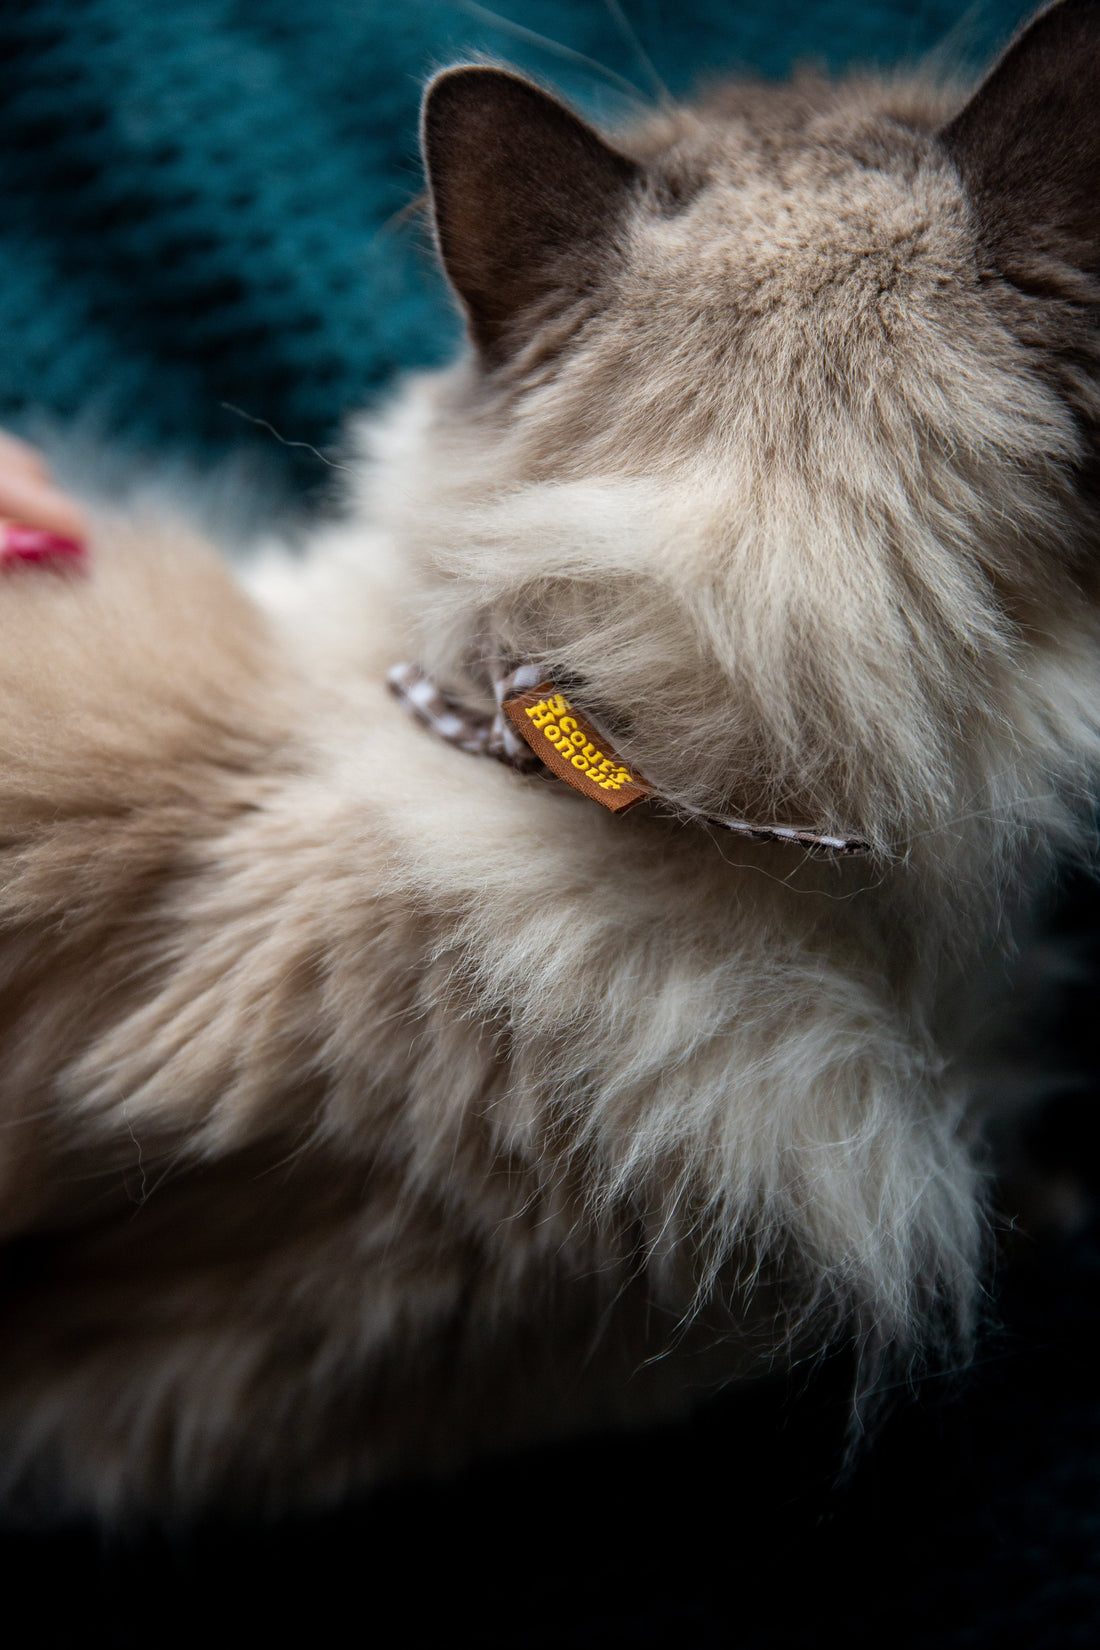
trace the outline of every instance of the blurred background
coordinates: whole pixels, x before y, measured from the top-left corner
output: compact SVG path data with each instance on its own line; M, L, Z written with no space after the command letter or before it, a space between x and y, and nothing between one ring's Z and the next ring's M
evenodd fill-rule
M111 1536L82 1528L0 1535L0 1576L11 1643L46 1646L332 1643L576 1647L811 1646L833 1633L851 1645L1093 1647L1100 1643L1100 1404L1092 1337L1100 1327L1100 1248L1096 1224L1096 889L1077 878L1052 918L1071 968L1056 1008L1028 1033L1026 1051L1060 1074L1031 1134L1030 1151L1052 1178L1073 1187L1081 1215L1064 1233L1007 1233L976 1368L904 1392L852 1474L840 1479L847 1371L843 1357L752 1391L710 1399L689 1423L492 1462L449 1483L405 1486L319 1518ZM383 396L399 370L443 361L459 337L418 213L417 106L426 75L473 53L517 63L611 125L726 68L781 76L795 63L980 65L1031 8L1014 0L771 0L502 0L496 9L456 0L0 0L0 423L32 435L76 434L99 466L99 485L143 467L218 474L263 512L322 510L331 472L300 442L333 452L346 414Z

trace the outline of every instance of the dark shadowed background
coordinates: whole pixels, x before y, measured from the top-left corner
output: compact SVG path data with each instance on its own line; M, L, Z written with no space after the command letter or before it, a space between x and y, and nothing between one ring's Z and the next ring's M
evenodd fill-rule
M501 0L501 16L456 0L0 0L0 422L35 435L59 426L134 463L220 469L233 486L288 509L321 509L330 471L303 447L287 447L225 402L293 441L333 448L346 413L379 397L400 369L444 360L459 336L417 215L416 105L427 73L474 52L506 58L554 83L589 112L613 123L654 98L654 69L675 94L727 66L780 75L794 62L895 64L935 51L945 63L981 63L1031 7L1007 0L966 8L951 0L622 0ZM1094 1221L1063 1237L1019 1236L1006 1244L975 1369L905 1393L846 1483L838 1483L847 1373L843 1358L770 1387L713 1399L687 1424L490 1463L450 1483L407 1486L322 1518L106 1538L86 1529L0 1536L0 1577L12 1643L46 1646L333 1643L575 1647L811 1646L832 1632L852 1645L1054 1647L1100 1644L1100 1398L1093 1369L1100 1314L1100 1234ZM1034 1127L1032 1149L1045 1168L1096 1192L1096 889L1082 878L1069 884L1056 920L1081 967L1036 1038L1066 1077Z

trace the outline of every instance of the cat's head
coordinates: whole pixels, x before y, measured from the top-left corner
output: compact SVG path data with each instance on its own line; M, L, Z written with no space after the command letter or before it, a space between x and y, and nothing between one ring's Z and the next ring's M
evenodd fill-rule
M892 849L967 807L1012 800L986 793L992 772L1020 771L1020 797L1048 785L1041 752L1078 742L1067 770L1098 754L1095 714L1069 700L1092 692L1098 407L1096 322L1100 260L1100 4L1068 0L1033 22L971 99L898 83L797 81L787 88L733 85L606 140L551 96L505 69L460 66L435 78L424 102L424 146L440 254L466 316L472 349L461 368L423 388L411 458L396 491L427 590L422 661L448 684L480 684L488 658L542 662L662 791L698 806L858 833Z

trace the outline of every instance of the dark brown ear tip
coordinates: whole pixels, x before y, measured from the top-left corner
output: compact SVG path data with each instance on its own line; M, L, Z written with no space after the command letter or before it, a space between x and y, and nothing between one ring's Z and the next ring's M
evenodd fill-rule
M424 119L476 102L483 103L489 100L498 103L511 102L555 101L550 94L519 73L496 65L467 63L452 66L438 72L426 85L422 103L422 113Z
M479 85L486 86L503 84L509 86L518 84L525 87L531 87L532 83L517 71L501 65L468 62L453 65L437 71L429 81L425 90L425 99L444 92L459 91Z
M464 95L465 87L470 76L480 76L481 70L480 65L462 64L446 68L433 75L424 88L421 103L421 124L424 128L432 121Z
M491 112L503 117L508 107L549 97L517 73L494 65L468 63L455 65L438 72L427 84L422 101L420 128L422 149L429 157L435 140L443 140L448 133L468 127Z

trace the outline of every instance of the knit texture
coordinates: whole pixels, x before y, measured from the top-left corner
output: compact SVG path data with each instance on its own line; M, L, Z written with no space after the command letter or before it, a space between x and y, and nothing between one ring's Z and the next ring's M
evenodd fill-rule
M712 0L627 0L621 10L603 0L500 0L510 26L466 0L2 0L0 20L4 91L0 106L0 423L35 434L45 420L90 429L105 441L201 462L247 451L307 487L324 469L304 448L283 448L224 404L266 421L286 439L328 447L349 411L371 402L401 368L440 362L455 347L458 331L420 219L408 211L420 188L416 116L422 84L433 68L480 53L507 59L549 80L595 116L614 121L653 100L650 59L674 94L731 65L779 76L795 61L897 63L940 48L950 60L986 55L1029 9L1017 0L990 0L976 11L953 0ZM637 34L639 51L618 19L625 16Z

